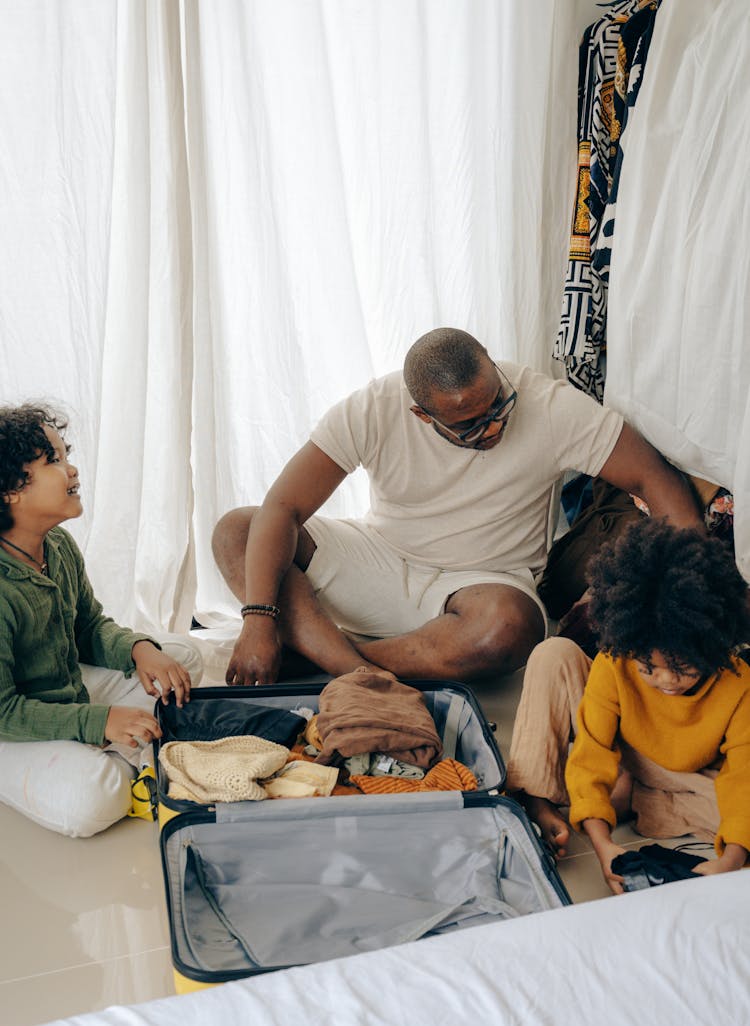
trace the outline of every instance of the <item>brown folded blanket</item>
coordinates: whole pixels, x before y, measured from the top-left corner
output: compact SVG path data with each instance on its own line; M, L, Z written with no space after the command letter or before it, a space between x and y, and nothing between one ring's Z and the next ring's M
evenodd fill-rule
M442 744L421 692L385 675L359 670L334 679L321 691L317 724L323 744L322 750L316 761L323 764L331 764L354 755L373 752L384 753L398 760L429 770L442 756Z

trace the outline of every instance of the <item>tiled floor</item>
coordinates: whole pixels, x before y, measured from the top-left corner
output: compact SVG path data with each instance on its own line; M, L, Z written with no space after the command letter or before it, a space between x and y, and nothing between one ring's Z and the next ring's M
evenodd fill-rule
M28 1026L110 1005L143 1001L173 993L169 942L156 825L140 820L125 820L93 839L75 840L52 834L0 804L0 824L2 873L0 889L3 929L0 938L0 1020L3 1026ZM609 896L586 840L574 838L571 854L559 864L560 874L575 903ZM507 755L515 710L521 686L521 673L496 686L475 689L488 717L498 724L497 737L502 752ZM615 836L624 845L641 845L645 840L622 826Z

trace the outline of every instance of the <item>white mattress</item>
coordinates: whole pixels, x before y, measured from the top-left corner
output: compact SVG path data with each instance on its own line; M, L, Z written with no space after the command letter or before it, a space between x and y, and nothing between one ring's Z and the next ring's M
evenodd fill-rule
M321 1024L341 1026L548 1026L605 1023L609 1026L689 1026L700 1023L750 1024L750 872L739 872L666 885L645 891L537 914L334 961L268 974L186 995L55 1021L78 1026L234 1026L283 1026Z

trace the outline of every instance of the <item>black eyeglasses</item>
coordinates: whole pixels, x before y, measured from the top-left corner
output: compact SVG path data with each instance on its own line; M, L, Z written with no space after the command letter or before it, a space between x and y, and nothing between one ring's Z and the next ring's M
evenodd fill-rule
M501 381L500 392L484 416L475 421L471 426L463 431L458 432L446 425L430 414L431 419L445 431L463 443L469 443L479 440L484 434L491 423L505 420L510 414L517 400L517 391L513 389L506 376L495 366ZM506 384L511 391L507 398L502 397L502 383Z

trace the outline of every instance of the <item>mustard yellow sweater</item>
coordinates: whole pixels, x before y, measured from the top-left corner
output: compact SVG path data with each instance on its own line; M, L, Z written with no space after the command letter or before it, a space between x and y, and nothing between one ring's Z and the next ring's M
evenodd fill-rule
M738 843L750 851L750 666L738 659L733 668L708 679L694 694L669 696L646 684L639 675L634 661L599 654L593 662L577 717L577 735L566 766L566 783L570 798L570 821L577 829L586 818L599 818L615 826L616 816L609 798L617 776L620 755L617 745L618 736L638 752L669 771L697 772L721 758L720 770L715 783L720 822L715 844L720 854L727 843Z

